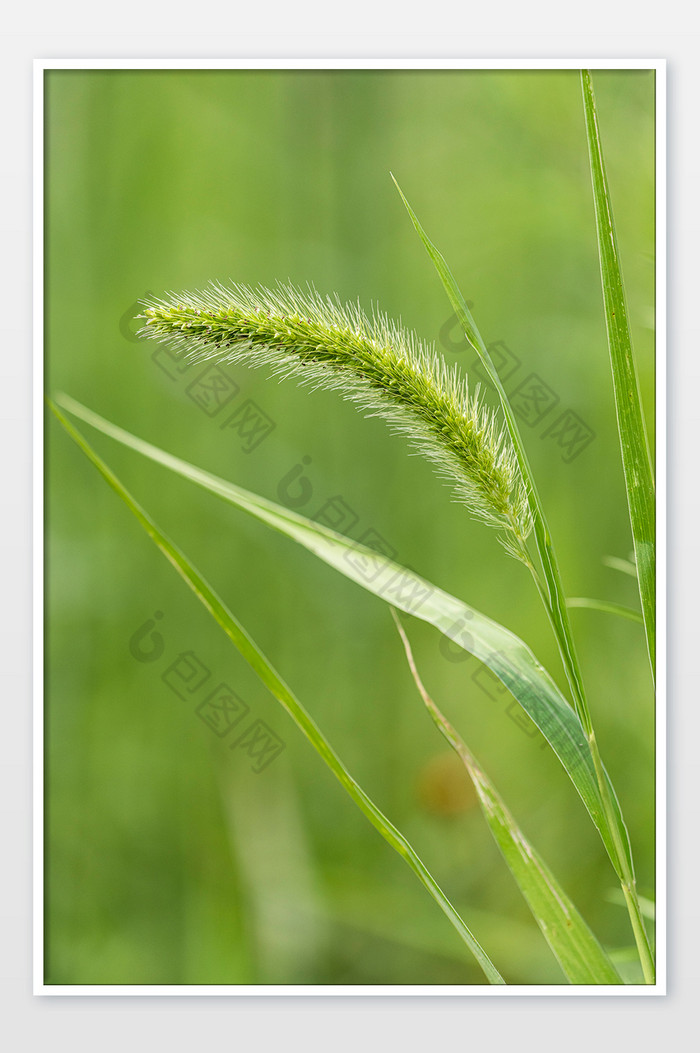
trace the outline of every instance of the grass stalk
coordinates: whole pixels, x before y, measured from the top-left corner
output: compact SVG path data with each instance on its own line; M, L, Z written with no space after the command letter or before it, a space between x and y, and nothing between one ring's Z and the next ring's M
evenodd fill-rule
M637 892L636 881L632 864L621 838L611 793L609 781L604 770L595 735L593 731L588 738L589 746L596 770L603 808L608 819L611 832L622 866L622 873L620 877L620 884L625 900L646 984L655 984L655 963L642 918L642 914Z

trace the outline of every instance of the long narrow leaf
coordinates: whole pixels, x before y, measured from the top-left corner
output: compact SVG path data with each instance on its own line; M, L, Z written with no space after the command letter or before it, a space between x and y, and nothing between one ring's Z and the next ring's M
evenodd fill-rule
M595 211L599 258L619 436L638 575L640 595L652 672L655 672L655 492L650 455L634 358L623 282L610 197L603 157L591 73L582 69L581 74L584 107Z
M577 716L526 644L509 630L409 570L315 522L196 467L130 434L63 394L56 399L68 411L110 437L215 494L296 541L330 566L388 603L431 624L460 647L483 662L508 689L544 735L570 777L598 829L619 877L616 848L602 807L596 774L584 731ZM629 860L629 841L611 786L610 789Z
M489 828L536 921L569 982L573 984L621 984L621 978L593 933L539 855L526 839L491 782L465 743L441 712L425 688L416 667L409 641L398 617L392 608L392 613L403 643L410 670L417 688L436 726L461 759L473 783Z
M208 583L187 558L162 531L57 407L51 404L52 410L65 429L135 516L141 525L210 613L275 698L279 701L316 751L363 813L384 838L406 862L467 944L491 984L505 984L503 978L404 836L393 826L350 775L314 721L253 640Z

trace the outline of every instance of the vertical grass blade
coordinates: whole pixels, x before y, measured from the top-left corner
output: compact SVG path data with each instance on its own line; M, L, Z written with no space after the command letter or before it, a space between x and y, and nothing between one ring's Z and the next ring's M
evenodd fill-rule
M634 358L624 289L611 203L601 144L592 79L589 71L581 70L581 79L595 212L599 259L618 428L645 630L652 671L655 675L655 490L649 449Z
M351 776L314 721L247 632L188 559L160 529L78 431L55 405L49 402L49 406L63 427L131 511L144 529L233 643L271 693L280 703L358 807L383 837L405 861L457 931L478 962L490 984L501 985L506 982L407 840L388 820Z
M494 787L465 743L446 719L424 687L416 667L409 642L400 620L392 607L392 614L402 641L413 679L433 721L462 761L473 783L489 828L538 925L569 982L573 984L621 984L622 980L602 947L550 870L525 838Z

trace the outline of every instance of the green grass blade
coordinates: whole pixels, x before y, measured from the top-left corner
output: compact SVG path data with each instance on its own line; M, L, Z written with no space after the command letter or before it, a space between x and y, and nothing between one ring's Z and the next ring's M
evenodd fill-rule
M65 429L135 516L143 528L178 572L273 695L280 703L355 803L383 837L405 861L447 917L471 951L491 984L505 984L503 978L404 836L393 826L350 775L314 721L247 632L188 559L167 537L57 407L49 403L53 412Z
M650 455L632 346L626 302L610 197L603 156L591 73L582 69L581 74L585 118L594 201L599 258L619 436L637 568L640 596L652 672L655 672L655 492Z
M431 717L441 733L462 760L477 793L486 821L511 873L570 984L621 984L622 980L593 933L539 855L527 841L493 785L465 743L446 719L424 687L416 667L409 641L398 617L392 608L392 613L403 643L412 676Z
M586 608L598 610L602 612L608 613L642 624L643 620L642 616L640 612L626 606L609 601L605 601L586 597L569 597L566 602L568 607L573 608Z
M616 849L602 806L596 773L584 731L577 716L556 685L525 643L509 630L409 570L311 520L200 469L130 434L63 394L56 399L68 411L105 434L229 502L302 545L327 564L388 603L431 624L452 641L482 661L507 688L544 735L570 777L598 829L619 877ZM610 788L629 860L629 842L612 787Z

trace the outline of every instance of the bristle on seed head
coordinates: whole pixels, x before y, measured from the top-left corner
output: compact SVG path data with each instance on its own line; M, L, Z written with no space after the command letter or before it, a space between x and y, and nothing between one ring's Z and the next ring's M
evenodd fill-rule
M510 440L490 410L480 402L478 388L470 396L467 380L415 336L376 310L369 318L358 305L342 305L338 298L322 297L314 289L304 292L291 285L279 285L275 290L214 283L202 291L143 301L145 324L139 333L164 343L187 359L244 362L253 367L268 366L276 376L293 376L314 387L334 389L372 415L383 417L435 465L440 475L450 480L457 498L468 505L473 514L502 530L501 539L510 552L522 558L525 540L531 528L527 497Z

